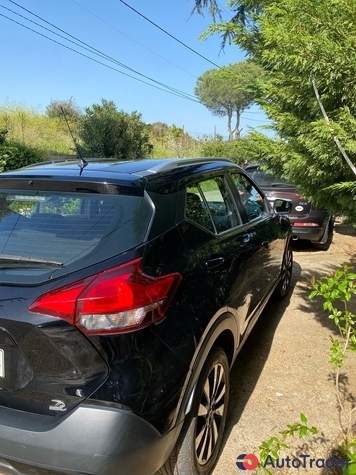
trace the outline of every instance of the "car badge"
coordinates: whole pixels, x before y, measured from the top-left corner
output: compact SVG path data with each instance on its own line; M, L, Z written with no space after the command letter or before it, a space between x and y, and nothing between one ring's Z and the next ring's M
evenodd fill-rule
M54 399L50 402L54 403L49 406L49 410L50 410L61 412L65 412L67 409L66 405L63 401L56 399Z
M303 211L304 207L303 209L303 206L299 206L299 205L295 207L295 210L299 212L302 211Z

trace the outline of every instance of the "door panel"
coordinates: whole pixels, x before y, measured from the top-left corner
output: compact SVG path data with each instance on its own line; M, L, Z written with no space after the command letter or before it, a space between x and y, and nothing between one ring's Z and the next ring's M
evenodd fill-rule
M256 241L256 245L260 245L260 285L261 299L268 294L278 278L283 257L285 236L282 234L279 217L272 212L267 200L254 184L250 180L248 177L240 173L232 173L232 185L236 190L243 220L254 226L254 230L257 234Z
M220 176L207 180L202 180L186 189L186 214L187 222L180 227L183 240L188 252L197 249L195 255L206 275L206 291L218 296L217 305L211 309L211 317L222 308L228 306L230 311L235 314L242 332L246 326L245 321L249 321L254 310L259 303L260 295L261 277L260 266L266 249L261 247L262 236L257 225L249 223L243 224L233 196L224 177Z

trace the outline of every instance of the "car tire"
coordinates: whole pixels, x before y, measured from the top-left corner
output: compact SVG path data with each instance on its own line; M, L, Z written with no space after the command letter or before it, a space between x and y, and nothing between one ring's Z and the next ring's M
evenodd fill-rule
M333 235L334 225L333 221L330 221L328 229L328 235L327 239L325 243L320 243L312 242L312 246L316 249L326 251L329 249L333 239Z
M170 457L160 471L161 475L206 475L210 474L218 458L226 420L228 405L230 385L229 372L229 364L225 352L219 347L215 347L211 352L206 361L199 378L195 391L192 409L187 416L175 447Z
M292 248L290 242L287 248L286 247L285 253L283 259L280 278L280 282L276 288L274 293L277 298L281 300L287 295L290 289L292 277L293 265L293 253Z

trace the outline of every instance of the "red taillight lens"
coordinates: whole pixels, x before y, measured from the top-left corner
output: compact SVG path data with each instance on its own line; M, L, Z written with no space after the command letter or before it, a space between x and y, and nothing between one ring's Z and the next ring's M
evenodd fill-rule
M79 327L86 333L98 334L113 333L136 330L162 319L181 279L180 273L174 273L158 277L152 277L144 274L141 269L141 259L137 259L123 265L108 270L91 277L61 288L43 295L28 308L32 312L60 317Z
M319 225L318 223L312 222L295 222L294 221L293 226L300 227L318 227Z

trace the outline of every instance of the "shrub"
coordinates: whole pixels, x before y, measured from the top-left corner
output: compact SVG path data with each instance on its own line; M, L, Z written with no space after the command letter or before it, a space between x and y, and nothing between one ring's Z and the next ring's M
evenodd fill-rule
M40 161L46 158L44 152L35 148L31 147L15 142L5 142L0 145L0 171L7 171L17 169Z

